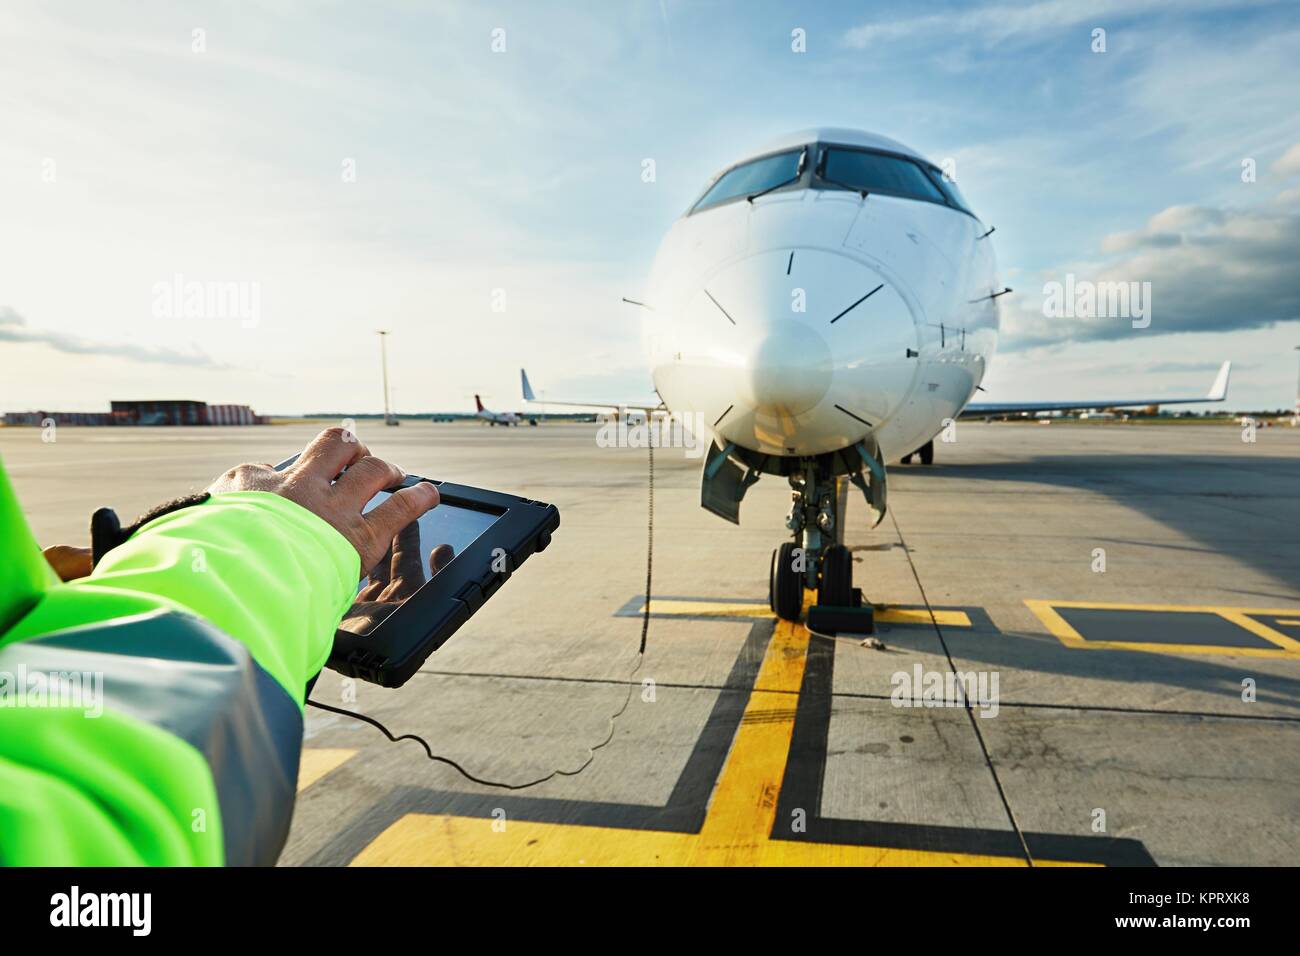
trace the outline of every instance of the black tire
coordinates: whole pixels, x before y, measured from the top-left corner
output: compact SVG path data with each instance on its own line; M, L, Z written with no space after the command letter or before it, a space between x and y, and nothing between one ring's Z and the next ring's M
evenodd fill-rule
M769 607L771 611L776 612L776 599L775 576L779 553L779 549L774 549L770 560L769 571Z
M919 453L921 464L927 466L932 464L934 459L934 444L932 439L919 449Z
M910 465L912 460L913 454L909 453L900 459L900 464Z
M818 604L837 607L852 607L852 556L848 549L842 545L833 545L825 550L822 559L822 565L818 593Z
M794 621L799 619L802 609L803 587L803 574L793 569L796 547L794 543L786 542L773 552L769 578L769 596L771 609L781 619Z

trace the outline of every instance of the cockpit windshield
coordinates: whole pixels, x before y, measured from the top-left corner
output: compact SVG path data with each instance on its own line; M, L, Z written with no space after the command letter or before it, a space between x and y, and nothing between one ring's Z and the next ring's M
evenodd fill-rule
M787 182L793 185L799 174L799 163L805 147L798 147L791 150L760 158L734 167L720 176L691 209L692 213L744 196L754 195Z
M947 205L973 215L954 182L945 178L939 169L907 157L858 149L824 146L821 152L817 168L818 181L825 186L860 191L867 194L878 193Z
M944 194L916 163L900 157L857 150L826 147L818 170L822 179L829 185L852 189L941 203L947 202Z
M945 178L940 170L920 160L901 155L860 148L827 144L817 144L783 151L739 164L720 175L689 210L691 214L742 198L754 197L786 188L846 189L870 195L874 193L941 204L974 216L954 182ZM815 160L814 172L810 178L805 169Z
M941 171L927 166L926 171L939 189L944 192L949 204L969 214L974 215L954 180L945 177Z

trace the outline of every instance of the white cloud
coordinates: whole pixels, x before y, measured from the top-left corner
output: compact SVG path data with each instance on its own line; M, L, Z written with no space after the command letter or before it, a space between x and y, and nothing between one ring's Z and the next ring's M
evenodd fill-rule
M218 368L222 367L209 356L197 349L187 352L167 348L135 345L130 343L95 340L56 331L34 329L29 326L23 316L10 306L0 306L0 341L44 344L60 352L77 355L89 355L122 358L138 362L195 367Z
M1147 14L1168 12L1171 6L1164 0L1096 0L1090 3L1081 3L1076 0L1042 0L1029 4L989 6L957 13L945 12L880 23L863 24L847 31L843 39L844 45L861 50L876 43L919 36L930 38L963 34L973 34L992 44L1015 38L1023 39L1084 24L1105 27L1117 21L1129 21ZM1182 13L1227 8L1240 8L1248 4L1246 0L1182 0L1176 11ZM1273 0L1255 0L1248 5L1265 5Z
M1289 148L1285 154L1272 164L1271 171L1275 174L1281 176L1289 176L1300 172L1300 143L1296 143Z
M1045 292L1028 282L1015 307L1005 316L1003 349L1099 340L1145 342L1155 336L1192 332L1219 332L1270 327L1276 323L1300 319L1300 270L1296 270L1296 250L1300 248L1300 202L1294 197L1280 196L1246 208L1170 207L1155 214L1140 229L1109 235L1102 241L1103 262L1067 264L1039 275L1042 282L1063 282L1072 273L1076 282L1150 283L1151 327L1135 330L1129 317L1044 317L1042 310Z
M1101 252L1105 254L1129 252L1144 248L1156 248L1182 245L1191 237L1204 237L1223 226L1229 215L1224 210L1192 205L1175 205L1167 208L1153 215L1144 227L1136 230L1113 233L1104 237L1101 243Z

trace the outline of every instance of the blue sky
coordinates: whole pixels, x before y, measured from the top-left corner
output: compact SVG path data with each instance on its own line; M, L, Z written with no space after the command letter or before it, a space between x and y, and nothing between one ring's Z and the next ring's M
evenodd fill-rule
M637 397L649 392L634 311L618 301L639 292L661 235L716 170L776 134L817 124L871 128L956 165L957 179L976 211L992 226L1006 283L1015 288L987 397L1004 399L1201 392L1221 359L1234 358L1233 406L1290 406L1300 334L1300 20L1295 3L1033 2L1009 5L729 3L6 3L0 19L0 408L105 409L110 398L167 396L252 404L263 412L379 408L375 327L392 329L392 380L399 410L471 408L474 391L499 408L516 405L519 365L553 397ZM1153 326L1140 332L1041 318L1042 283L1065 275L1153 282ZM186 279L257 286L257 321L156 314L156 287ZM1106 52L1092 52L1094 28L1106 30ZM792 30L805 31L806 53L792 52ZM1255 161L1256 181L1242 183L1242 160ZM655 160L655 182L642 182L642 160ZM505 52L493 52L493 30L504 29ZM504 290L505 311L493 311L493 290Z

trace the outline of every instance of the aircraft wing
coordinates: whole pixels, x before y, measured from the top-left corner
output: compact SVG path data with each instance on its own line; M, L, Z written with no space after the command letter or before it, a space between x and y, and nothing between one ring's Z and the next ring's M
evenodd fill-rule
M619 410L624 409L639 410L648 414L657 410L664 410L663 400L622 402L580 401L563 401L547 398L543 401L536 398L525 370L521 368L522 397L525 402L548 406L554 405L587 409L602 409Z
M1196 397L1153 397L1138 399L1092 399L1072 401L1011 402L1005 403L969 403L962 412L960 417L973 417L1002 414L1081 409L1105 409L1109 408L1215 402L1221 402L1226 399L1231 366L1231 361L1225 361L1220 368L1208 395Z

